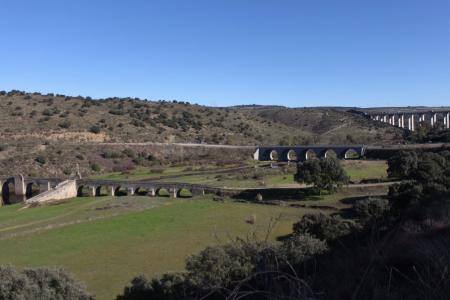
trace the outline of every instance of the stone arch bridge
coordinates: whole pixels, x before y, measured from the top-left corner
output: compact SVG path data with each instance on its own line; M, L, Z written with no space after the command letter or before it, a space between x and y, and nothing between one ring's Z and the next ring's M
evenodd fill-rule
M332 156L336 157L339 159L357 159L363 157L365 152L366 147L361 145L342 145L332 146L329 145L325 146L265 146L257 147L254 156L254 160L265 161L278 161L282 162L297 161L305 161L314 158L324 158Z
M156 197L163 188L169 192L169 197L179 197L182 191L188 191L193 197L208 194L217 194L221 189L202 185L182 183L166 183L151 181L122 181L100 180L83 179L67 180L52 178L44 178L24 177L21 175L14 176L0 176L0 186L3 204L9 204L19 202L33 202L33 199L40 197L44 194L57 191L58 187L67 186L63 192L61 198L68 198L78 196L82 196L83 192L88 191L89 196L101 196L101 191L107 191L107 195L112 196L116 196L120 193L126 192L129 196L137 193ZM63 184L69 181L74 184L68 185ZM68 187L72 191L67 191Z
M85 179L81 180L77 180L77 194L81 195L81 190L87 188L90 196L100 196L102 188L106 189L108 196L115 196L124 191L129 195L133 195L142 191L143 191L150 196L157 196L162 189L168 190L170 196L175 198L180 196L180 192L183 190L188 191L194 196L199 196L204 195L207 193L212 193L216 192L216 189L211 187L195 184L179 183L165 183L150 181L121 181L99 180L94 180Z

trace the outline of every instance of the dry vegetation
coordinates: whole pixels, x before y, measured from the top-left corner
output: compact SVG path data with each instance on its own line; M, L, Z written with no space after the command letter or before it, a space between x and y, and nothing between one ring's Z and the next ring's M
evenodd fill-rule
M0 168L4 174L21 172L27 175L45 175L60 176L73 174L76 164L84 174L102 171L125 171L140 165L145 166L180 162L191 163L213 159L224 163L240 161L249 157L251 151L203 149L181 149L176 147L156 146L120 145L120 143L198 143L240 145L276 144L361 143L392 143L401 141L401 131L366 119L360 115L343 110L326 108L296 109L280 107L250 106L215 108L174 101L150 101L131 98L113 98L93 100L89 97L57 95L12 91L0 93Z

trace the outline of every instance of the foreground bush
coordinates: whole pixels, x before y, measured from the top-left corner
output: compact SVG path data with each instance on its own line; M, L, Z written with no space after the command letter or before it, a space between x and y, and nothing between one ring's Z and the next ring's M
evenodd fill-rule
M0 299L22 299L26 300L31 299L79 300L94 299L86 290L84 286L63 270L59 269L36 268L26 269L20 272L9 266L0 266Z
M150 280L143 276L139 276L132 280L131 285L125 288L123 294L117 297L118 300L133 299L219 299L244 297L248 299L306 299L312 296L312 292L305 281L294 271L293 267L306 263L315 255L322 254L327 248L324 242L307 235L297 235L281 243L258 242L238 240L223 246L208 247L198 254L188 258L186 265L186 273L180 274L166 274L161 277Z

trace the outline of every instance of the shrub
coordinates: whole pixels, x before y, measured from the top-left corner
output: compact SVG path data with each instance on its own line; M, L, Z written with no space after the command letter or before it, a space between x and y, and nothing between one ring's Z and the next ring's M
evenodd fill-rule
M122 153L111 150L106 150L102 153L102 157L108 159L112 159L121 158L123 157Z
M40 155L36 157L35 160L37 162L42 165L46 163L46 158L42 155Z
M389 202L387 199L375 198L367 198L356 202L353 207L357 215L361 220L365 222L379 219L383 218L389 210Z
M127 156L131 158L134 158L136 156L135 152L131 149L129 148L127 148L123 150L122 153Z
M94 298L86 291L84 286L63 270L59 269L36 268L30 269L26 269L20 272L9 266L0 266L0 299L49 299L86 300Z
M93 171L97 172L101 171L101 167L96 163L92 163L91 166L90 166Z
M46 109L42 111L42 115L47 116L52 116L53 114L53 113L50 109Z
M94 125L90 127L89 131L96 134L100 133L100 129L101 130L99 126L95 125Z
M322 213L313 214L309 214L305 214L300 221L293 224L293 232L296 234L308 234L314 237L318 238L322 240L334 240L342 236L349 234L355 226L350 221L344 220L338 216L329 216Z
M285 256L286 260L292 265L297 265L304 262L309 259L315 255L324 253L327 249L326 241L322 241L307 234L295 234L289 238L284 241L281 247L281 251Z
M5 151L8 147L6 144L0 144L0 152Z
M57 125L59 125L59 127L67 129L68 128L71 126L71 122L69 120L65 120Z
M63 299L67 300L74 299L94 299L91 295L87 293L85 287L75 280L71 275L60 269L33 268L35 269L25 269L23 272L32 284L33 298L46 299Z
M144 161L144 158L139 156L137 157L132 160L135 164L139 165L143 165Z
M188 296L189 292L187 283L183 275L183 274L176 273L174 274L165 274L161 277L150 280L146 277L142 275L135 278L131 281L131 286L126 286L122 295L117 296L116 300L149 299L156 299L154 300L163 299L167 300L188 299L194 299L189 297Z

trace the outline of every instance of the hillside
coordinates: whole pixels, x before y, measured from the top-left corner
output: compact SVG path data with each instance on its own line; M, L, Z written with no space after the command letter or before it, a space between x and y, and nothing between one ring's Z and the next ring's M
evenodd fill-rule
M224 108L209 107L174 101L151 101L127 98L96 99L49 94L30 93L12 91L0 93L0 161L1 173L6 174L21 172L25 174L70 175L78 163L83 173L91 173L98 169L109 171L116 169L128 169L140 164L147 165L197 162L213 156L224 163L231 161L242 161L244 154L229 150L225 152L216 150L188 151L156 147L133 146L120 143L131 143L158 142L171 144L176 143L195 143L238 145L283 144L342 144L346 143L389 144L402 142L402 131L367 119L360 115L335 108L287 108L279 106L244 106ZM131 153L123 154L126 148L133 148ZM250 156L245 152L245 159Z
M213 108L181 102L149 101L127 98L113 98L93 100L89 98L54 95L31 94L20 92L0 92L0 118L1 138L9 140L36 139L105 142L164 142L177 143L181 142L198 143L255 145L260 144L277 144L284 139L290 143L306 144L317 143L391 143L398 140L400 132L392 128L385 127L356 115L335 109L304 109L277 107L249 107Z

